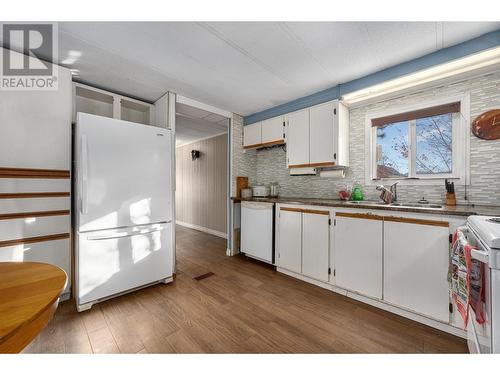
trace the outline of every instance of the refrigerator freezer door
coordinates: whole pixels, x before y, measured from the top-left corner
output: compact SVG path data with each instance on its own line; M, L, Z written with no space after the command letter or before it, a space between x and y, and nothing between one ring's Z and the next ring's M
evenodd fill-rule
M76 152L77 174L77 226L79 232L83 232L170 221L172 213L171 200L171 134L170 130L82 113L78 113L77 122Z
M81 305L104 298L172 276L171 222L166 224L158 224L78 234L76 253L77 303Z

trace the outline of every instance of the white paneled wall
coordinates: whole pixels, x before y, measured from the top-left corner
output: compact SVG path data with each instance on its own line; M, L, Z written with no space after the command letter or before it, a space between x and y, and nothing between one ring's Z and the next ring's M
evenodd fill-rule
M36 261L54 264L65 270L68 276L68 282L65 292L69 292L71 277L71 137L72 91L71 75L68 69L58 67L58 89L53 91L0 91L0 261Z

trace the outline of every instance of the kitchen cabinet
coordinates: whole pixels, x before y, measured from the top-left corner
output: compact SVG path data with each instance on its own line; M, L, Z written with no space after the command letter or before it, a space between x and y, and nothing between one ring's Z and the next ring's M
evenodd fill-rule
M339 101L331 101L292 113L286 116L287 131L287 168L310 167L318 167L349 166L349 113L347 108Z
M441 221L386 217L384 223L384 300L393 304L442 321L449 322L449 298L447 277L449 257L449 226L447 222Z
M282 115L268 120L262 121L262 138L261 143L264 145L278 144L284 142L284 121Z
M284 136L284 121L282 116L278 116L264 121L244 126L243 131L243 144L244 148L262 148L285 143Z
M302 213L302 274L315 279L328 282L329 276L328 270L329 266L329 240L330 226L329 211L313 210L309 210Z
M301 247L302 231L302 214L300 209L286 208L280 208L279 215L279 258L278 263L280 267L297 273L301 273L302 267L302 251Z
M287 115L287 168L300 167L306 167L310 165L309 158L309 109L298 111Z
M310 108L310 140L310 164L315 164L328 163L335 164L336 158L334 128L335 114L334 116L335 106L330 102L328 103L316 106Z
M154 114L155 106L151 104L83 84L79 83L73 83L73 122L76 122L76 117L78 112L88 113L100 116L118 119L149 125L155 125L155 121Z
M262 129L261 122L251 124L243 127L243 144L244 148L250 148L258 146L262 143L262 135L261 131Z
M335 284L343 288L371 297L382 299L382 293L383 225L383 217L369 214L337 212L335 218L334 245L334 260L333 264L335 279Z

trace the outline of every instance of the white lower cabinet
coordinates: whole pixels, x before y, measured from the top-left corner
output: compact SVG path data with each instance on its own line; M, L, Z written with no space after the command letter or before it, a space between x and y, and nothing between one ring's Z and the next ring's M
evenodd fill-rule
M301 245L302 233L302 214L300 210L291 210L284 208L280 208L279 213L279 256L278 263L279 267L298 273L301 273L302 253Z
M329 266L329 234L330 230L329 219L329 211L318 211L313 213L304 212L302 215L302 274L318 280L327 282L329 278L328 270Z
M371 297L382 299L382 270L383 248L382 240L383 220L381 216L361 214L341 213L337 213L334 237L334 248L335 258L333 266L335 271L335 284L343 288Z
M433 318L442 321L449 322L449 297L447 275L449 256L449 232L448 223L424 221L414 223L404 222L394 222L387 218L384 224L384 300L393 304Z

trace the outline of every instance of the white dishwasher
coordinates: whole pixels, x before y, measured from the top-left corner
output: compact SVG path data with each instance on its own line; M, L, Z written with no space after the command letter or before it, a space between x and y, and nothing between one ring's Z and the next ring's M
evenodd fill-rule
M274 203L260 202L248 202L244 201L241 205L241 252L248 256L271 264L275 264L274 247Z

